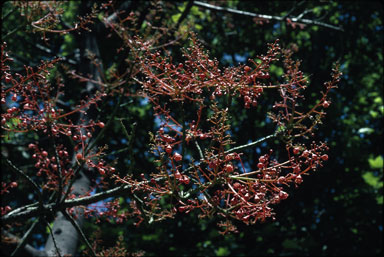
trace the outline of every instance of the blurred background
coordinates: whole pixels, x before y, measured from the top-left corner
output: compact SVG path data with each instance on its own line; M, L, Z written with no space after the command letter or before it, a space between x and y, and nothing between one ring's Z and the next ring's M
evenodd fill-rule
M228 8L220 10L207 7L197 1L144 1L138 4L133 1L126 6L127 13L134 12L143 20L137 31L145 31L145 21L155 26L173 26L179 35L188 30L194 31L212 57L216 57L224 67L247 63L248 59L266 52L267 44L279 39L281 45L294 51L294 58L302 61L301 69L310 79L310 85L304 94L309 105L318 99L324 82L329 80L333 63L339 62L343 74L339 87L330 94L332 103L327 110L327 116L317 132L316 139L326 141L330 147L329 159L323 167L305 177L303 185L290 191L290 197L275 207L276 220L250 226L238 224L240 233L225 236L219 235L215 220L200 219L196 213L180 214L174 219L134 227L133 221L122 224L108 223L95 224L93 219L88 220L84 229L88 235L97 230L101 248L115 245L117 240L121 239L121 245L131 252L144 251L147 256L175 255L180 256L296 256L369 256L383 253L383 70L383 4L379 1L205 1L206 4ZM45 44L39 33L33 33L27 15L8 2L2 5L2 40L7 42L11 55L15 60L13 68L23 70L23 64L36 65L42 59L57 56L67 57L69 67L77 68L71 61L84 51L77 35L49 35L49 45ZM274 124L265 118L266 110L271 109L275 99L266 94L255 109L246 110L240 105L229 112L233 117L234 140L240 145L267 135L274 131ZM148 132L156 126L152 116L152 109L146 102L135 99L121 108L127 125L134 120L140 125L134 143L135 169L142 171L152 168L151 158L148 154ZM105 40L105 30L94 25L101 58L105 67L118 67L124 58L124 51L118 55L115 50L119 42L113 38ZM84 12L84 5L77 1L63 2L63 19L69 24ZM117 125L109 133L104 142L110 144L112 150L124 148L127 141L122 138L121 128ZM40 228L30 243L38 247L43 245L47 234L46 228ZM273 143L244 153L249 157L246 165L254 166L253 156L266 149L273 148ZM4 143L4 148L11 154L22 149L13 148L27 138L17 138ZM117 169L126 170L131 163L124 160L124 153L113 155ZM179 48L186 44L188 38L179 38L179 44L170 46L175 62L180 60ZM74 85L70 90L66 89L64 103L77 97L78 91ZM315 24L289 22L288 18L298 17L319 23ZM280 66L271 65L271 74L277 78L283 73ZM26 149L19 162L28 166L31 162ZM102 106L107 113L114 109L114 98ZM19 190L13 204L19 204L25 193ZM252 14L272 15L272 19L253 18ZM116 6L122 5L123 1L117 1ZM86 247L81 244L79 252Z

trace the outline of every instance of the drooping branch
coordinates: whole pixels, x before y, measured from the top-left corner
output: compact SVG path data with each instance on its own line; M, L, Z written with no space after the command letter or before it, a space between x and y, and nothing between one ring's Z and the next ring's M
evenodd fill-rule
M206 3L198 1L194 1L194 5L211 10L216 11L220 11L234 14L239 15L247 16L255 18L259 18L267 20L284 21L288 21L288 18L291 22L296 23L300 23L310 25L316 25L330 29L341 31L344 31L342 27L338 27L333 25L318 21L317 20L303 19L299 17L285 17L270 15L258 14L246 11L236 10L236 9L218 6L213 5Z

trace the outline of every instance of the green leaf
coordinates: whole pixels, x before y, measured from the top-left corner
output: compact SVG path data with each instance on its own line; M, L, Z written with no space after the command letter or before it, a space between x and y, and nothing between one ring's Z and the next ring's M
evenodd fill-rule
M374 103L378 104L382 104L383 100L382 102L382 98L378 96L379 97L377 97L374 99Z
M371 112L369 112L372 117L373 118L377 118L378 114L379 116L378 112L371 110L369 111Z
M370 134L374 132L374 129L366 127L364 128L360 128L358 131L358 133L365 134Z
M284 71L283 68L277 66L273 64L270 66L270 70L272 74L273 73L277 76L279 77L283 75Z
M229 255L229 251L227 247L218 247L220 248L215 251L217 256L225 256Z
M181 16L183 14L179 13L177 14L171 16L173 17L171 17L173 22L176 23L177 23L177 22Z
M376 189L381 188L383 186L383 182L381 182L379 177L374 175L373 172L367 172L362 175L362 176L366 183Z
M375 159L371 158L368 159L369 164L372 169L382 169L383 167L383 157L381 156L377 156Z

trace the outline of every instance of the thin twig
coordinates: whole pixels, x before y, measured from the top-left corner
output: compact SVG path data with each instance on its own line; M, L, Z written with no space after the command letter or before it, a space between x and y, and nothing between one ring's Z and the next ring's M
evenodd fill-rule
M34 229L38 223L39 219L36 219L25 234L24 234L22 238L15 249L11 254L10 256L17 256L19 250L25 246L28 239L32 233Z
M52 238L53 243L59 257L61 257L61 255L57 245L55 237L54 237L52 229L50 225L46 220L45 222L49 230L50 234Z
M197 141L196 140L194 141L199 153L200 159L200 160L204 160L204 156L200 147Z
M7 158L5 158L6 161L9 166L20 175L23 177L33 186L35 190L38 195L39 200L42 204L43 200L43 198L39 188L37 184L23 171L18 168Z

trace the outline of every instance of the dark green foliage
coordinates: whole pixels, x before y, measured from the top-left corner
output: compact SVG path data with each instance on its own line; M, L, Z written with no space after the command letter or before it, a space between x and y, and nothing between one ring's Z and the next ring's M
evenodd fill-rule
M144 222L137 228L132 220L123 224L105 223L94 224L94 220L90 218L83 229L88 236L99 230L100 249L114 246L119 236L124 236L123 244L129 252L145 251L147 256L227 256L294 256L315 255L323 256L378 255L383 253L383 212L383 112L383 4L378 1L325 1L317 2L312 1L299 4L292 15L297 15L306 10L311 10L304 18L311 19L324 16L322 22L343 27L344 31L334 30L318 26L306 25L303 29L290 27L286 22L274 21L261 25L254 22L251 17L207 10L194 6L178 28L181 33L191 27L213 56L220 60L223 67L233 65L265 52L267 43L279 38L283 47L299 48L293 57L302 60L302 69L310 78L310 85L306 91L306 101L309 105L319 98L318 92L323 82L328 80L333 62L339 61L343 74L339 87L331 93L332 101L325 120L319 129L318 140L326 140L330 146L329 159L324 167L304 178L304 183L297 189L292 188L289 198L275 208L276 220L252 226L238 224L240 233L223 236L219 234L215 220L201 219L193 212L189 214L180 214L174 219L148 224ZM137 174L154 168L148 148L149 133L156 125L152 116L152 108L138 98L128 102L121 102L117 112L100 145L109 144L107 160L115 162L118 172ZM38 33L31 33L29 23L16 10L2 21L2 37L20 26L19 30L2 39L8 43L10 54L16 57L15 69L22 70L22 64L36 65L41 58L50 58L34 45L43 43ZM274 103L273 95L267 92L260 100L257 107L250 110L232 108L229 113L234 119L232 126L237 135L233 139L240 145L273 133L275 128L271 121L263 118ZM295 3L290 1L230 1L215 3L232 8L262 14L285 16ZM129 55L126 48L118 55L115 49L119 47L118 39L113 38L106 40L100 39L99 46L104 68L125 70L124 55ZM50 37L50 52L73 59L81 45L74 37L54 35ZM174 27L187 4L187 0L161 3L164 13L160 20L153 21L153 25L162 22ZM259 151L264 152L276 146L270 141L270 145L244 151L251 161L245 165L255 168ZM69 77L65 77L65 81L71 81L72 88L64 90L66 102L77 99L81 86ZM107 115L103 118L106 122L118 102L116 97L101 104L98 108ZM39 228L29 242L32 246L42 246L47 235L44 228ZM69 2L64 16L69 24L77 16L78 2ZM23 187L12 195L16 205L30 203ZM123 131L123 123L128 133L132 133L134 121L137 125L133 142L133 153L129 153L129 141ZM175 63L181 55L179 50L188 40L182 37L179 45L170 46ZM2 140L2 150L12 156L12 144L18 143L14 141ZM33 165L26 150L19 160L27 168ZM148 8L132 5L133 11L150 12L153 5L146 4ZM2 10L3 17L15 7L6 1ZM272 66L272 77L278 78L282 71ZM33 138L19 138L29 142ZM66 67L57 67L59 73ZM132 161L136 165L131 169ZM130 82L132 87L138 86Z

